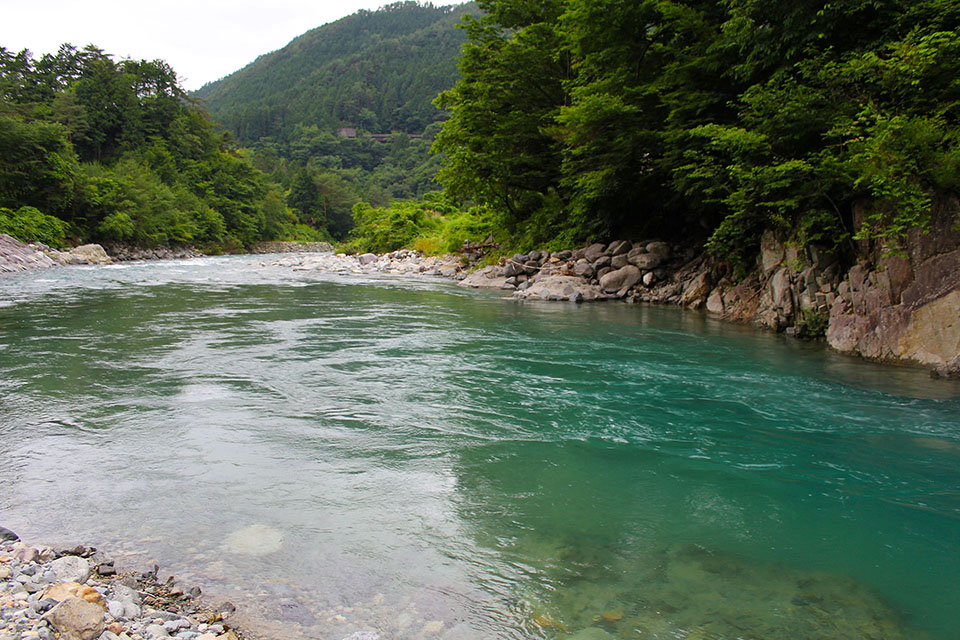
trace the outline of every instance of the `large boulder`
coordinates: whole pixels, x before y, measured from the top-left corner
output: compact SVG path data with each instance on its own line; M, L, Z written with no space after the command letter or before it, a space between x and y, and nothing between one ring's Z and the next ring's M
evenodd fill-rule
M88 561L82 557L76 556L65 556L50 562L50 568L55 574L59 582L72 582L81 584L87 581L91 573L91 569Z
M549 276L538 280L523 291L518 291L513 295L525 299L548 300L555 301L568 300L577 302L584 301L592 301L603 297L598 287L590 284L581 278L572 276Z
M62 637L71 640L94 640L100 637L104 630L104 611L100 606L72 596L62 601L43 616Z
M574 266L574 275L585 278L592 278L595 274L595 269L593 265L585 261L577 262Z
M604 254L605 245L601 243L596 243L589 246L585 249L583 257L592 262Z
M681 305L697 308L703 305L711 291L712 285L709 273L703 271L690 281L684 286L681 298Z
M113 264L113 260L109 257L101 245L97 244L89 244L72 248L69 253L90 264L105 265Z
M629 251L633 249L633 245L628 241L621 240L611 243L607 250L610 256L617 256L628 253Z
M666 256L660 253L640 252L632 252L628 256L628 261L636 267L642 270L651 270L661 265L665 261Z
M494 265L490 265L473 272L458 283L460 286L474 288L481 288L500 289L506 281L505 268Z
M616 292L628 290L640 281L642 276L641 271L636 267L632 265L626 265L626 266L606 274L601 277L599 282L601 290L605 292Z

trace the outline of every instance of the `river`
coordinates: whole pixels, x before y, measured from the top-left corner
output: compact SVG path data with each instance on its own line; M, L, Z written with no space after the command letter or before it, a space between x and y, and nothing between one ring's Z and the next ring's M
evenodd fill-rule
M241 256L38 271L0 278L0 522L26 539L95 544L167 572L241 606L248 624L272 637L340 639L366 629L387 638L699 638L864 638L949 640L960 624L960 385L930 380L924 370L872 364L804 343L671 307L521 302L431 279L343 276L257 265L263 258Z

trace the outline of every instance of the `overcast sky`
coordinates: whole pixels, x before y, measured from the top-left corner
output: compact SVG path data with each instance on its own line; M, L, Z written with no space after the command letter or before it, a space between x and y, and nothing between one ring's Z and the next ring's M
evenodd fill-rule
M148 2L141 0L0 0L0 46L15 52L28 47L35 57L58 50L61 43L68 42L80 48L90 43L119 58L164 59L176 70L184 87L190 91L241 68L261 54L281 48L295 37L310 29L336 20L362 9L376 9L390 0L155 0ZM465 0L434 0L435 5L458 4Z

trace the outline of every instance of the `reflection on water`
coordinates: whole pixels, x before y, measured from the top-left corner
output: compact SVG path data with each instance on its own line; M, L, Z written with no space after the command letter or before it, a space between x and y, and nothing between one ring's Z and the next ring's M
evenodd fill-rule
M136 562L151 562L238 604L273 638L342 638L367 629L391 638L951 638L960 621L960 387L906 367L882 367L693 313L652 307L523 303L427 280L363 279L246 266L247 257L23 274L0 281L0 523L31 539L100 543Z

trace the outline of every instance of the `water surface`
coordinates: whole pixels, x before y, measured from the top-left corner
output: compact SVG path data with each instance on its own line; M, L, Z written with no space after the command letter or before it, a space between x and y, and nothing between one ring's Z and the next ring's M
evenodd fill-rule
M930 380L924 371L872 364L676 308L519 302L430 280L336 276L259 266L249 256L43 271L0 278L0 523L31 539L99 544L143 563L158 561L166 571L244 606L254 625L275 637L341 639L358 630L377 630L386 638L953 638L960 623L960 391L955 383Z

